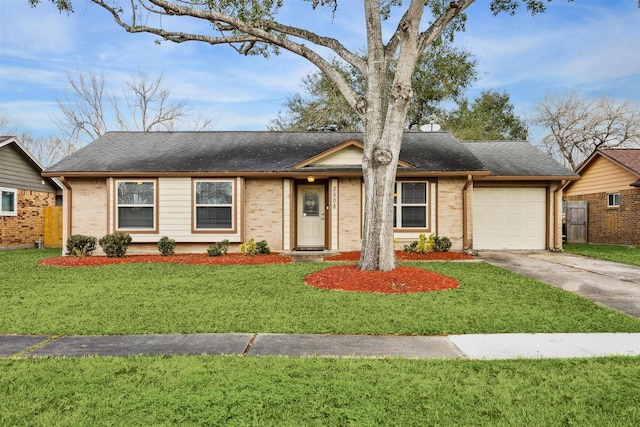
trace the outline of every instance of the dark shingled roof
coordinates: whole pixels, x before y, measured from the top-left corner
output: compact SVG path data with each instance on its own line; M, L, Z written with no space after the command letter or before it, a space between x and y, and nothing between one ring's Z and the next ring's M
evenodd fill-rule
M227 173L293 172L298 171L294 166L351 140L362 141L362 133L330 132L229 131L225 132L110 132L106 134L47 169L45 173L51 176L60 176L77 174L144 173ZM419 172L485 172L490 170L492 174L533 176L537 175L564 176L572 173L526 142L488 143L462 143L446 132L405 132L399 159L414 166L408 170ZM340 168L328 166L311 168L315 170L360 170L352 167Z
M487 141L485 142L465 142L464 144L491 172L492 176L529 177L549 177L578 178L577 174L562 165L526 141Z

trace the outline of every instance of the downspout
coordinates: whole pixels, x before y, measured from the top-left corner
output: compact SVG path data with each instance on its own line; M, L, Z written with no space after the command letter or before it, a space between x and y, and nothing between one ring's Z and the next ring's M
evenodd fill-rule
M553 220L554 226L553 228L554 232L554 250L560 250L558 238L558 195L559 191L561 191L567 181L563 180L562 179L560 183L554 191L554 222Z
M67 239L71 236L72 216L71 206L72 196L72 189L66 180L64 176L60 176L58 180L62 183L66 190L66 194L63 193L63 209L66 210L66 234L63 232L62 255L65 255L65 243Z
M468 194L468 189L472 182L472 176L468 174L467 179L462 191L463 203L463 250L469 250L468 227L468 200L467 202Z

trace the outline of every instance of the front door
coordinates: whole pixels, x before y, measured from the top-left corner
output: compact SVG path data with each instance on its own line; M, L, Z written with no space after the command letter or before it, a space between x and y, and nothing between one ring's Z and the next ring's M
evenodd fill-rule
M299 185L297 191L297 247L301 249L324 249L325 245L325 189L324 185Z

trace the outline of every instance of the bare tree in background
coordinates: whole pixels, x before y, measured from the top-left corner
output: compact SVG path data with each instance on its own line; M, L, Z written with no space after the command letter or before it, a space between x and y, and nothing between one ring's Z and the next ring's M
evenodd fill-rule
M532 122L543 127L549 132L541 141L549 153L574 170L598 148L627 147L640 147L640 105L631 103L627 101L618 101L602 96L597 99L586 98L575 91L562 94L548 94L535 105Z
M51 165L78 149L77 145L68 140L64 140L58 137L33 137L30 133L18 130L20 126L13 122L5 112L0 111L0 134L10 136L16 137L19 142L41 165L45 167Z
M198 115L194 115L185 101L173 101L170 97L170 90L164 86L164 78L162 73L153 78L148 71L140 71L138 75L127 81L122 90L122 98L115 95L109 96L105 88L105 78L103 74L77 72L75 76L68 75L70 90L63 100L57 100L62 116L54 118L56 125L70 140L82 143L92 141L110 130L133 130L149 132L155 130L176 130L181 128L198 131L208 129L212 123L212 119L203 119Z

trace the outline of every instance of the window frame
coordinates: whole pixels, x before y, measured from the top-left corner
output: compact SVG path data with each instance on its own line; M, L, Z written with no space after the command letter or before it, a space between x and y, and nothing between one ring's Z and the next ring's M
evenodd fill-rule
M395 220L394 231L400 232L415 231L430 231L430 210L431 200L430 181L426 180L418 180L412 179L410 180L396 180L394 184L394 206ZM402 227L402 207L419 207L423 205L425 212L425 223L424 227ZM407 184L410 183L417 183L425 185L425 203L406 203L402 202L402 184Z
M158 183L157 179L116 179L114 185L114 204L115 208L114 217L114 229L119 232L134 233L157 233L158 229ZM153 204L136 204L126 203L120 204L118 198L118 188L120 183L134 183L138 184L145 183L149 183L153 184ZM135 208L145 207L149 208L150 206L153 210L152 215L153 222L152 227L138 228L140 227L120 227L120 208Z
M607 196L607 208L619 208L620 206L620 202L621 196L619 192L615 192L617 193L608 193ZM611 203L613 200L613 204Z
M0 187L0 216L18 216L18 189L12 188ZM13 193L13 205L12 210L8 211L3 210L2 205L2 193Z
M203 179L192 179L192 201L191 205L192 215L192 233L198 233L221 234L227 234L236 233L237 229L237 219L238 197L237 191L238 187L237 183L235 179L216 178L207 178ZM230 204L223 203L217 204L197 204L197 184L201 182L230 183L231 185L231 194L232 200ZM231 208L231 228L204 228L198 227L198 207L227 207Z

